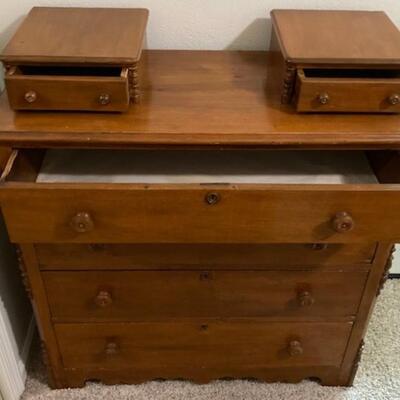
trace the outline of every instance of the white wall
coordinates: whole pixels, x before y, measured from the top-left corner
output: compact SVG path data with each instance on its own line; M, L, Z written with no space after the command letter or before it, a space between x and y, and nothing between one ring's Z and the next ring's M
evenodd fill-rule
M399 0L251 0L46 0L0 0L0 44L8 39L15 26L15 22L33 6L93 6L116 7L147 7L150 11L150 18L148 30L148 47L153 48L200 49L265 49L267 45L270 26L266 22L269 10L276 8L368 9L373 10L380 9L386 11L399 26L400 24L400 7Z

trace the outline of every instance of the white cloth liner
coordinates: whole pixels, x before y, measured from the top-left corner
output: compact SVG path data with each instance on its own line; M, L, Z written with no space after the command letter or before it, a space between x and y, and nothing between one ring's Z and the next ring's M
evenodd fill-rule
M298 183L341 184L359 184L378 183L363 151L271 151L257 150L249 151L215 150L205 151L187 150L76 150L54 149L47 152L36 182L58 182L63 183L72 182L127 183L231 183L285 184Z

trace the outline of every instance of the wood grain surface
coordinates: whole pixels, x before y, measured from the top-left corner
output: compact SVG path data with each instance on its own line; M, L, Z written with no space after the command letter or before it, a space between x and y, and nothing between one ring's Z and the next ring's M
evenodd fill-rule
M20 112L14 113L10 108L5 93L0 97L0 144L21 147L136 147L151 146L155 147L176 146L251 147L323 148L400 148L400 115L299 115L291 105L281 105L281 69L276 64L281 62L279 54L260 52L166 51L145 51L140 66L142 100L123 115L42 112L38 113Z

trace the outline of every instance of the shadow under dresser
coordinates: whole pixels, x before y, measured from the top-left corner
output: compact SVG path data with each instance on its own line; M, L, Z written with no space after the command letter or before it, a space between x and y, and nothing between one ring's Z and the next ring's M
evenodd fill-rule
M0 201L11 242L17 244L24 281L36 312L51 387L79 387L89 380L100 380L105 383L135 383L153 379L189 379L199 383L221 378L254 378L266 381L297 382L311 377L326 385L351 385L356 372L368 318L389 269L393 243L400 239L400 189L399 180L400 116L388 115L299 115L279 101L279 81L265 75L265 63L274 64L273 54L246 52L147 52L143 54L143 102L124 115L88 115L80 113L11 113L4 96L0 100L0 144L12 146L1 177Z

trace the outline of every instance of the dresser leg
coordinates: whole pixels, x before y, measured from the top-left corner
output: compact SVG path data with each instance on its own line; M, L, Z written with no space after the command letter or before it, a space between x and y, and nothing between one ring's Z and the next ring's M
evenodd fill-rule
M363 340L376 299L380 292L387 278L394 250L393 243L379 243L377 249L375 256L364 291L356 321L354 323L347 349L342 365L339 381L341 386L352 386L359 365L363 347Z
M56 337L52 324L51 317L44 286L36 256L35 249L32 244L24 244L16 246L18 260L23 279L24 284L32 305L41 339L41 349L43 360L47 370L49 386L54 389L67 387L64 377L64 371Z

